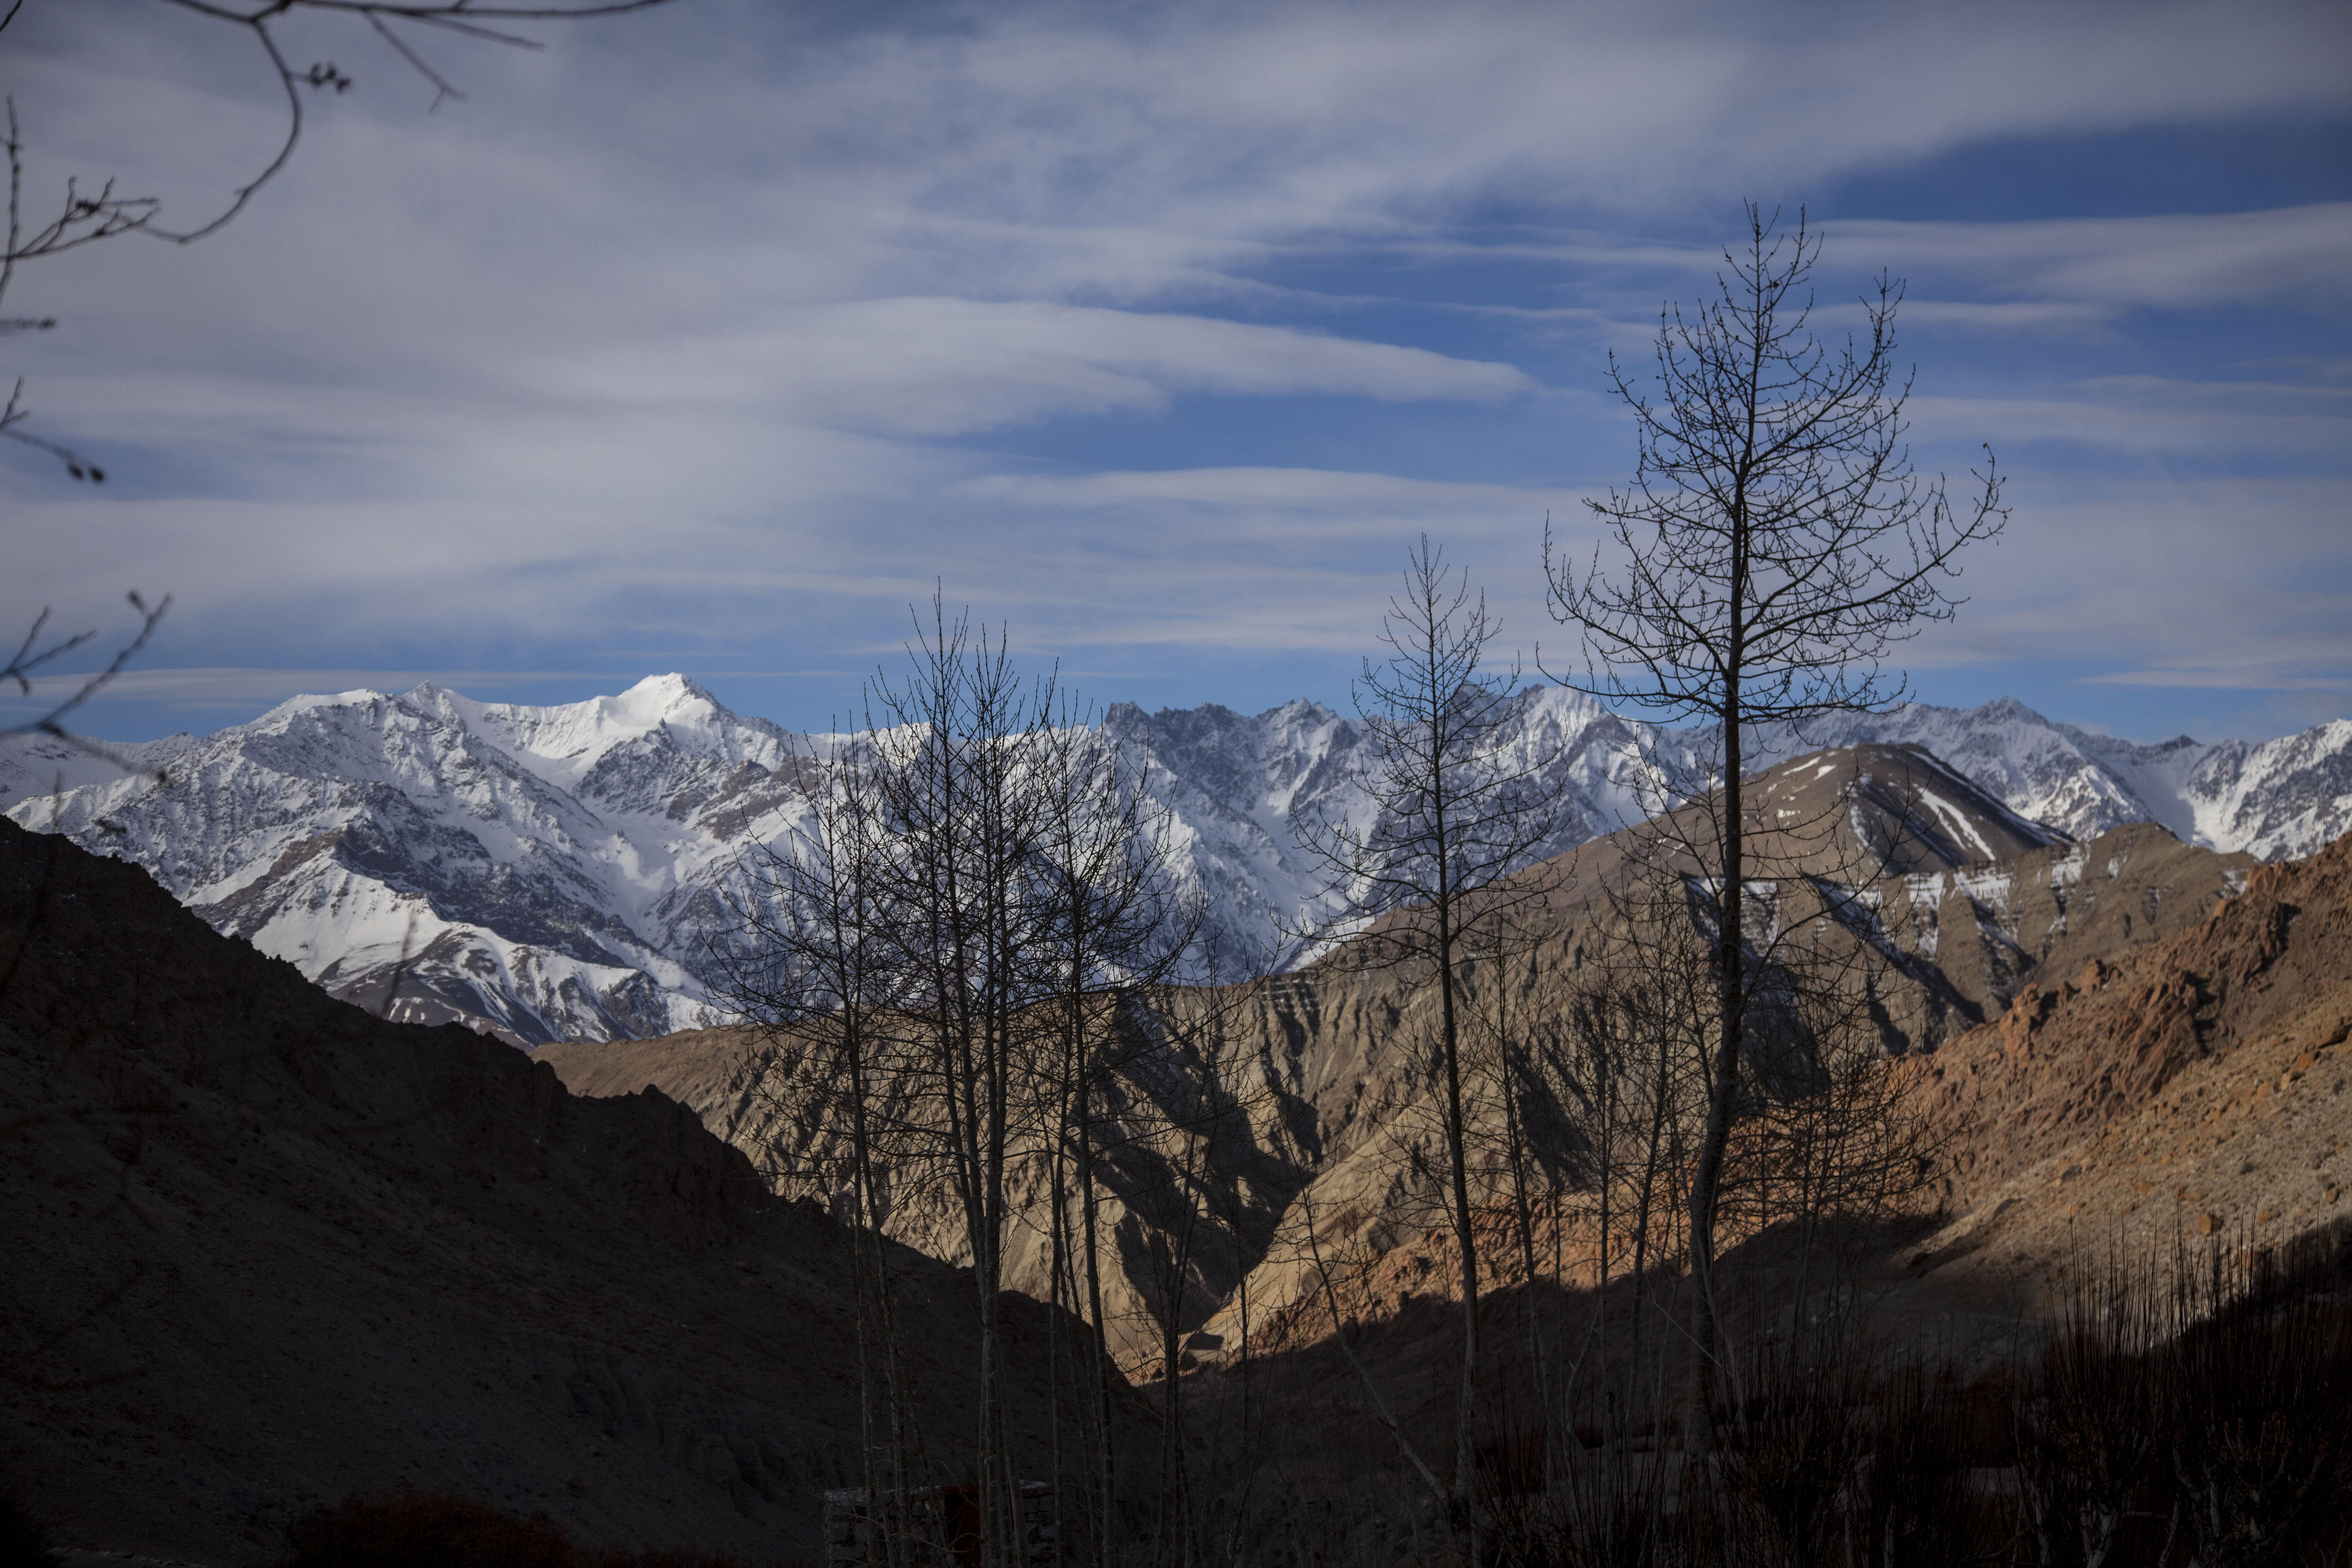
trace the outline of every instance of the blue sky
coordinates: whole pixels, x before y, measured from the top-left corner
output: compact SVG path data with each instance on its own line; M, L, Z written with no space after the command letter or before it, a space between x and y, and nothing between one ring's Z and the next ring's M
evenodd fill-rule
M1 617L121 633L124 589L175 595L158 643L85 723L116 739L239 722L293 692L442 680L483 699L567 700L681 668L740 710L812 728L844 711L935 583L1097 700L1259 709L1297 695L1342 703L1407 544L1424 529L1476 574L1520 648L1566 649L1541 595L1542 524L1588 539L1580 501L1631 472L1632 431L1602 391L1606 353L1644 356L1662 301L1702 295L1747 198L1808 214L1822 234L1820 324L1841 332L1881 267L1908 281L1900 326L1919 466L1960 476L1989 440L2008 477L2009 533L1968 561L1969 605L1906 650L1918 694L1958 706L2013 694L2051 715L2127 735L2272 736L2352 710L2352 18L2328 5L781 5L688 0L646 16L541 30L543 52L414 35L467 97L446 104L362 27L290 26L290 58L333 60L356 86L320 99L289 171L218 237L183 248L131 237L26 268L5 309L61 324L0 342L40 424L110 470L93 489L27 448L0 452ZM110 174L192 218L265 162L281 110L247 41L154 0L31 0L0 46L26 140L30 198Z

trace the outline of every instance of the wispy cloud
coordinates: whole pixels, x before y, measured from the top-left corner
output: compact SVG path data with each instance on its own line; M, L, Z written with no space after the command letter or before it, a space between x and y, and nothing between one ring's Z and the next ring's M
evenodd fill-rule
M1923 435L1948 441L1989 440L2000 447L2051 441L2189 457L2278 458L2283 456L2337 458L2352 448L2352 409L2339 415L2311 412L2278 413L2247 406L2248 397L2221 395L2201 400L2203 407L2181 407L2181 397L2114 396L2072 399L1914 397L1908 408Z
M2083 677L2084 684L2237 690L2332 692L2352 690L2352 674L2305 676L2256 670L2168 668L2124 670Z
M602 673L587 671L447 669L293 669L190 666L128 668L114 677L104 689L110 700L156 701L194 711L248 712L294 698L365 690L399 694L428 682L455 689L597 679ZM12 691L0 696L0 710L40 712L79 689L85 677L66 676L37 678L29 698Z
M1842 221L1828 226L1839 245L1899 270L1918 267L1962 278L2009 298L2010 302L1977 306L1975 321L2023 323L2041 311L2048 320L2068 321L2072 310L2196 306L2277 299L2315 309L2332 308L2352 293L2352 273L2343 264L2352 248L2352 203L2327 203L2265 211L1999 223ZM1910 309L1931 319L1969 320L1969 307L1924 300Z
M1075 476L990 475L959 486L963 493L1021 503L1066 507L1167 503L1215 507L1246 506L1426 517L1433 513L1509 511L1523 520L1577 499L1571 492L1516 486L1424 480L1378 473L1299 468L1238 468L1148 471L1108 471Z

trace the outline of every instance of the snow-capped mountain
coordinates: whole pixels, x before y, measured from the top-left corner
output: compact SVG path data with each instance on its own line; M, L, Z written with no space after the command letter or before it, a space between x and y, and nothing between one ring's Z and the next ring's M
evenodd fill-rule
M30 797L46 797L89 784L110 784L132 773L166 767L181 753L198 743L196 738L184 732L153 742L127 743L59 740L46 734L0 736L0 810L10 809Z
M1361 781L1360 733L1354 724L1323 704L1298 700L1252 717L1215 705L1148 714L1134 704L1117 704L1104 716L1104 733L1149 754L1152 791L1171 816L1173 846L1192 888L1210 903L1210 923L1227 952L1244 956L1274 952L1294 962L1305 952L1295 933L1336 913L1328 869L1309 843L1318 825L1369 826L1374 806ZM1529 773L1528 793L1550 804L1549 833L1521 858L1531 864L1641 819L1656 807L1663 778L1687 773L1698 760L1679 735L1618 719L1589 698L1555 688L1535 687L1518 693L1496 744Z
M398 697L366 690L291 700L257 720L177 750L162 773L125 773L16 802L10 814L28 826L59 829L89 847L137 861L216 928L292 963L332 993L417 1022L462 1017L522 1041L656 1034L701 1020L704 988L696 973L712 877L757 826L784 832L802 796L788 787L792 739L772 723L736 717L688 679L647 679L622 695L551 709L484 704L427 684Z
M617 696L547 708L481 703L429 684L398 696L367 690L292 700L246 726L115 750L134 772L38 737L0 738L0 801L16 821L139 863L215 926L289 961L334 994L406 1019L474 1022L520 1042L646 1036L714 1021L706 942L745 887L735 868L746 850L788 843L839 739L800 735L730 711L690 679L654 677ZM2179 741L2151 748L2090 735L2006 701L1967 711L1915 706L1780 739L1780 753L1864 741L1920 742L2022 816L2081 838L2124 821L2154 819L2189 841L2273 858L2306 853L2352 826L2352 721L2258 745ZM1150 787L1167 808L1169 847L1227 956L1295 952L1285 932L1332 909L1303 826L1364 816L1357 727L1326 706L1300 700L1250 717L1213 706L1149 714L1129 703L1108 710L1104 736L1148 750ZM1644 816L1664 776L1687 776L1704 753L1689 736L1620 719L1576 693L1535 687L1519 695L1498 744L1538 770L1537 792L1555 805L1554 832L1528 858L1554 855Z
M2011 699L1966 710L1909 703L1883 715L1844 713L1807 726L1801 736L1784 734L1772 738L1776 753L1864 742L1919 744L1998 796L2018 814L2083 840L2130 821L2158 821L2185 843L2274 859L2305 857L2352 827L2352 721L2338 720L2257 745L2234 739L2203 744L2186 736L2145 746L2049 720Z

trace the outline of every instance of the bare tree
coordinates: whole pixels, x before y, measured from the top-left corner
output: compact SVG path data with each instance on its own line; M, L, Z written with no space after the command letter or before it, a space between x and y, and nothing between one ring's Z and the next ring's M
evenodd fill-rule
M1150 1127L1137 1127L1119 1083L1138 1076L1180 1081L1192 1098L1207 1104L1212 1090L1200 1081L1215 1065L1189 1050L1186 1021L1150 1004L1215 957L1195 952L1202 910L1179 889L1163 850L1171 814L1149 790L1147 755L1104 735L1089 712L1066 703L1055 724L1041 733L1031 767L1043 798L1045 831L1029 887L1039 920L1033 955L1051 1022L1038 1087L1052 1103L1046 1160L1051 1279L1055 1296L1077 1308L1090 1329L1085 1357L1075 1368L1084 1410L1093 1560L1106 1568L1118 1558L1115 1427L1108 1319L1103 1289L1102 1163L1129 1138L1153 1140L1189 1161L1195 1144L1181 1110ZM1192 1185L1179 1184L1183 1205L1177 1275L1186 1267L1199 1202ZM1163 1387L1168 1424L1181 1431L1171 1368ZM1181 1449L1163 1441L1162 1471ZM1181 1289L1167 1311L1181 1312Z
M979 1318L978 1491L984 1561L1015 1561L1016 1484L1004 1422L1001 1310L1005 1248L1013 1212L1006 1182L1025 1134L1034 1136L1034 1065L1044 1020L1034 1005L1049 999L1034 963L1042 910L1027 894L1050 828L1037 761L1052 710L1053 689L1026 689L1003 643L948 617L935 598L929 626L919 625L907 677L874 683L873 703L888 728L876 788L881 826L897 848L887 863L894 918L888 931L906 1020L905 1070L927 1111L915 1123L933 1133L930 1153L949 1180L971 1258Z
M775 1184L803 1184L835 1198L835 1212L848 1222L868 1520L884 1565L901 1568L911 1560L908 1528L921 1523L904 1503L922 1477L921 1446L892 1304L895 1294L884 1230L889 1217L887 1166L896 1145L892 1010L896 1000L888 859L897 847L880 832L873 738L860 733L828 750L812 746L790 765L805 806L782 847L759 846L739 862L740 879L726 889L728 924L710 942L721 1002L761 1034L765 1047L758 1085L784 1132L766 1151L766 1173ZM838 1129L829 1139L817 1131L827 1121Z
M1052 1474L1076 1457L1089 1560L1107 1565L1120 1554L1118 1352L1139 1337L1105 1285L1113 1270L1136 1297L1160 1351L1161 1549L1190 1528L1181 1339L1205 1302L1194 1244L1215 1225L1222 1137L1246 1111L1223 1073L1227 1016L1241 994L1191 988L1216 958L1167 858L1168 810L1150 791L1146 755L1107 736L1048 682L1024 683L1004 651L935 603L912 644L909 673L869 683L864 732L829 740L795 760L789 837L743 858L712 950L734 1010L763 1029L771 1181L825 1195L862 1229L861 1278L884 1279L884 1227L971 1258L982 1324L981 1550L987 1562L1014 1561L1012 1457L1003 1429L998 1298L1010 1280L1049 1296L1085 1326L1073 1336L1053 1319L1050 1380L1075 1396L1076 1455L1064 1448L1062 1403L1053 1405ZM877 1435L903 1405L885 1287L860 1298L880 1360L867 1425ZM920 1459L892 1430L869 1445L868 1475L911 1475ZM1116 1236L1104 1213L1116 1201L1126 1212ZM1022 1253L1042 1241L1042 1278Z
M1864 301L1867 338L1828 346L1808 328L1819 242L1801 216L1792 234L1751 203L1744 241L1727 251L1716 298L1687 317L1677 305L1661 310L1653 394L1611 356L1611 386L1634 416L1640 459L1631 485L1589 503L1615 559L1604 568L1599 546L1584 569L1545 541L1551 610L1580 633L1583 668L1557 679L1609 703L1709 725L1720 746L1713 787L1693 779L1698 852L1708 870L1717 1014L1703 1126L1687 1201L1701 1367L1711 1352L1716 1317L1711 1288L1725 1161L1742 1085L1742 1050L1768 973L1747 960L1748 808L1742 795L1745 732L1761 723L1802 725L1826 713L1881 708L1906 696L1906 681L1884 668L1891 648L1961 604L1948 590L1962 547L1997 533L2007 517L1991 454L1956 505L1942 476L1923 480L1910 462L1904 410L1911 381L1895 379L1894 325L1902 287L1884 276Z
M1502 629L1469 584L1423 534L1410 557L1381 633L1391 654L1379 666L1367 659L1354 696L1367 725L1360 778L1371 803L1368 821L1308 822L1303 837L1338 886L1341 928L1370 922L1335 959L1354 965L1424 968L1438 990L1439 1017L1433 1053L1444 1152L1443 1204L1458 1249L1463 1346L1450 1511L1477 1561L1477 1528L1474 1509L1480 1271L1470 1178L1463 965L1472 955L1473 921L1507 925L1517 895L1495 886L1550 836L1550 814L1536 783L1550 756L1513 751L1496 743L1520 712L1516 667L1499 674L1487 669L1488 652Z

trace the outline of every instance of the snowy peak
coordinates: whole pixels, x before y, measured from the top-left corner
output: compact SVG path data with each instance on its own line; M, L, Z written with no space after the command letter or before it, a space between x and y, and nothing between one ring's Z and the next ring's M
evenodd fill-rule
M588 776L613 750L670 736L686 748L735 761L761 760L771 766L789 742L783 731L763 721L745 721L726 709L706 689L684 675L649 677L618 695L551 707L482 703L427 684L409 694L412 700L431 703L458 721L493 739L503 750L551 783L568 788Z
M1818 874L1847 874L1864 867L1872 877L1951 869L2014 857L2066 841L2065 836L2019 816L1975 783L1915 743L1864 744L1816 752L1780 764L1748 780L1742 815L1765 833L1794 831L1799 842L1793 860L1805 861L1804 839L1821 841L1817 862L1804 868ZM1846 837L1838 842L1807 826L1842 818Z
M86 783L53 803L54 826L92 848L136 860L217 928L290 962L329 990L393 1016L425 1021L460 1017L521 1041L667 1031L703 1017L698 897L732 867L734 845L693 819L716 803L758 793L770 817L795 794L773 779L792 740L775 726L733 716L699 686L676 676L646 681L619 696L548 708L481 703L429 683L398 696L370 690L303 697L176 752L168 775L122 774ZM52 825L21 801L11 813L31 826ZM21 746L0 753L30 767Z
M104 786L154 770L168 769L176 758L199 743L194 736L183 733L147 742L98 742L62 740L37 733L0 737L0 810L11 810L21 802L46 798L89 786Z

